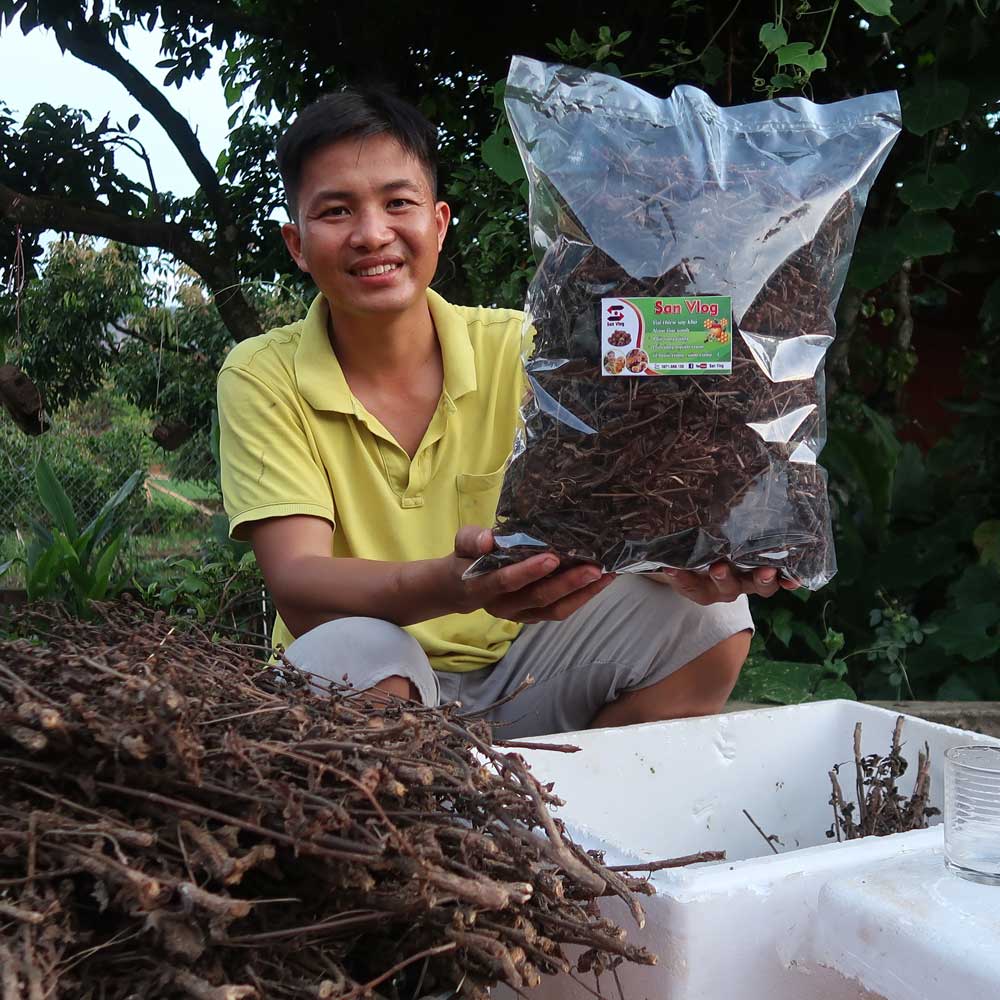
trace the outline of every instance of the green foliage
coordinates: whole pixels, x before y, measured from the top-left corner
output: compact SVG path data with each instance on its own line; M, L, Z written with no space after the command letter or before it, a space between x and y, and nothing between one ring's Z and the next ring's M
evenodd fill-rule
M954 434L925 455L913 444L900 444L891 425L873 411L835 429L824 457L830 477L840 571L832 583L815 595L786 595L755 605L755 616L760 627L758 660L747 665L754 685L746 695L758 693L772 675L786 683L787 668L772 666L776 658L831 666L829 636L842 637L834 658L845 665L844 679L864 698L1000 698L1000 568L996 561L997 517L1000 506L1000 449L985 414L1000 415L996 378L985 371L978 401L963 406L965 412Z
M73 506L48 462L42 457L35 467L35 481L39 500L49 516L49 525L36 522L25 560L27 597L29 601L63 601L76 615L89 616L91 603L114 595L124 584L125 580L112 577L124 538L125 526L121 518L121 509L143 479L143 470L137 470L106 500L92 520L81 530ZM0 567L0 576L12 567L13 560Z
M195 431L209 426L215 403L215 385L217 373L234 342L203 283L189 271L184 270L177 276L182 279L170 301L151 305L131 320L136 334L122 345L110 374L117 389L133 404L152 413L156 422L182 421ZM255 305L264 325L269 328L286 324L304 315L307 305L295 289L284 284L255 282L244 285L244 292ZM212 467L202 464L199 468L171 469L182 478L198 478ZM169 464L173 458L169 454L162 459Z
M99 389L118 353L119 338L112 324L125 322L143 307L143 273L138 251L112 242L99 250L89 241L61 240L50 248L40 277L27 285L21 306L21 335L10 337L11 360L19 365L40 388L50 412L74 400L84 400Z
M265 639L268 625L261 611L262 579L249 545L228 540L226 519L220 516L213 526L213 533L190 555L177 555L146 564L136 573L135 581L143 600L172 614L190 618L210 628L228 629Z
M114 154L123 133L106 118L93 127L90 112L40 102L26 113L22 125L18 127L11 109L0 100L0 183L20 191L27 191L50 198L68 198L77 204L110 206L123 214L142 214L146 206L146 194L142 188L115 167ZM4 277L3 269L13 258L14 245L13 232L5 226L0 226L0 278ZM25 256L29 262L41 255L40 232L25 230ZM10 333L11 309L0 309L0 339ZM11 5L8 0L0 3L0 15Z
M33 481L33 471L40 457L44 457L75 504L79 519L87 521L95 516L105 498L136 469L149 467L156 449L148 434L148 418L111 391L104 389L82 404L72 404L58 415L51 430L38 438L27 438L4 414L0 413L0 532L24 529L42 513ZM133 521L144 511L143 496L137 492L129 501L125 512Z

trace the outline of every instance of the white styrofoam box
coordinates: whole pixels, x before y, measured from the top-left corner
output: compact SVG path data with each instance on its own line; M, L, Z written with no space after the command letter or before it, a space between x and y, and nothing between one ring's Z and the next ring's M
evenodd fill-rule
M820 893L813 954L825 965L863 984L868 990L897 1000L921 1000L925 997L983 999L1000 997L1000 889L959 878L945 870L941 850L930 850L893 859L864 874L826 883Z
M825 836L833 821L828 771L841 762L841 785L848 800L854 797L853 731L856 722L863 722L862 754L887 753L897 713L849 701L832 701L631 727L563 734L538 740L578 745L581 753L523 752L538 778L556 783L555 791L567 804L558 811L578 843L606 850L608 863L642 862L709 850L726 850L727 862L659 872L651 877L657 894L642 901L648 915L645 931L636 931L627 911L615 899L606 902L606 911L661 960L649 969L625 965L620 972L628 996L653 1000L807 1000L853 1000L872 995L821 960L813 941L819 894L825 885L879 868L888 860L941 847L941 828L837 844ZM905 795L912 789L918 746L931 746L931 802L941 805L943 750L962 743L998 741L909 717L903 730L904 754L912 764L898 785ZM587 995L570 980L559 976L543 984L545 999ZM745 808L767 834L777 835L780 854L774 855L743 813Z

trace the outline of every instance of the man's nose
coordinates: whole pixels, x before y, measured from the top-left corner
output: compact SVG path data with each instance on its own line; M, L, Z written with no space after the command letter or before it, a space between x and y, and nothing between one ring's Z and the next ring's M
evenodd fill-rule
M351 235L351 246L355 248L370 248L384 246L391 242L394 238L394 234L388 223L388 219L384 213L376 210L367 210L355 214L355 223Z

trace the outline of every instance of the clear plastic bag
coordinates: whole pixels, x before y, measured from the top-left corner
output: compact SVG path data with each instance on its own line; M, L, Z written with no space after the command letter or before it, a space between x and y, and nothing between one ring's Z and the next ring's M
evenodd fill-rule
M721 559L745 569L769 565L814 590L836 573L825 474L816 461L825 439L823 359L836 333L834 316L867 194L900 129L896 93L881 93L821 106L800 98L785 98L728 109L719 108L699 89L680 85L663 101L617 78L516 56L508 76L505 105L530 184L530 231L540 264L527 295L523 358L530 389L498 504L494 551L469 568L472 576L548 549L560 555L565 566L588 561L613 572L641 572L666 567L702 569Z

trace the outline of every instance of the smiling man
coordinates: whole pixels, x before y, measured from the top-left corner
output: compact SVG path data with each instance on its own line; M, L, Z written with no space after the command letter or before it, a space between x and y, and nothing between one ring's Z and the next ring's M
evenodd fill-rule
M546 553L467 581L463 571L493 544L489 533L525 387L520 360L521 312L451 305L430 289L450 220L449 206L437 196L435 129L412 106L381 92L346 92L325 97L303 111L278 144L278 158L292 220L281 229L292 258L319 290L305 319L242 343L229 356L219 377L222 482L232 535L250 540L279 615L274 636L292 662L324 679L435 703L458 698L468 710L495 705L531 676L535 684L490 712L509 737L704 714L720 710L747 654L752 628L746 593L773 594L780 585L771 569L743 575L720 563L707 575L679 572L616 578L588 565L560 572L557 558Z

